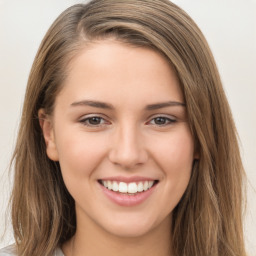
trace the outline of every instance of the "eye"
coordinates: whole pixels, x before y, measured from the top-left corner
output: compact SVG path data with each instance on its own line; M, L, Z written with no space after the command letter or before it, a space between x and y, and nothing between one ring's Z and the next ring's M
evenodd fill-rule
M170 119L172 118L161 116L157 116L159 117L156 117L150 120L148 123L154 125L160 126L164 126L175 123L177 121L174 119Z
M90 116L92 117L88 117L81 120L79 122L83 124L84 125L94 127L94 126L96 127L101 126L107 124L108 124L110 123L103 118L99 116Z

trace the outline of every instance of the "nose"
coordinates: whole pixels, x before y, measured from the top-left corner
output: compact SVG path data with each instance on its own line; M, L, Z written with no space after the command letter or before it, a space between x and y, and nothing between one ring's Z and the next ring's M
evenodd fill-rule
M140 165L145 164L148 159L148 154L142 139L140 132L136 128L132 127L126 127L121 128L121 126L115 133L111 142L111 149L109 152L109 159L113 164L118 165L124 169L128 170L133 169Z

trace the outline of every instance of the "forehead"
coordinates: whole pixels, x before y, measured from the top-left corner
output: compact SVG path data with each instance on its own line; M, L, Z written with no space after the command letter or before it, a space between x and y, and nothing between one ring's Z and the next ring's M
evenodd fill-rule
M175 100L179 101L183 101L183 96L180 88L179 81L175 72L170 63L159 53L152 49L133 46L129 45L113 40L103 40L91 43L78 53L69 64L68 73L67 77L63 85L63 88L57 98L65 95L73 98L79 100L85 97L88 98L92 97L96 100L107 100L115 103L129 99L137 103L144 99L146 105L152 103L152 100L159 101Z

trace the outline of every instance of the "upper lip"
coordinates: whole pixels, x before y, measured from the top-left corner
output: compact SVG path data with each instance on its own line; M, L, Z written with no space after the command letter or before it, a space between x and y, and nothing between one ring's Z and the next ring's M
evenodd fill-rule
M104 180L107 181L116 181L128 183L134 182L145 181L153 181L158 180L153 178L148 177L136 176L127 177L123 176L112 176L110 177L105 177L99 180L104 181Z

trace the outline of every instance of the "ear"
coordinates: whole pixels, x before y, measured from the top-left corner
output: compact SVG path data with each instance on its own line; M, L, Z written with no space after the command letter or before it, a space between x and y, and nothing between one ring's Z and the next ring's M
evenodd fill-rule
M200 154L199 145L198 147L199 143L196 143L194 149L194 160L199 160L200 158Z
M53 125L51 118L46 114L44 109L40 109L38 112L38 115L40 126L42 130L46 146L46 151L47 155L50 159L54 161L58 161L59 159L58 153L55 140Z
M200 158L200 156L198 152L195 152L194 155L194 160L199 160Z

